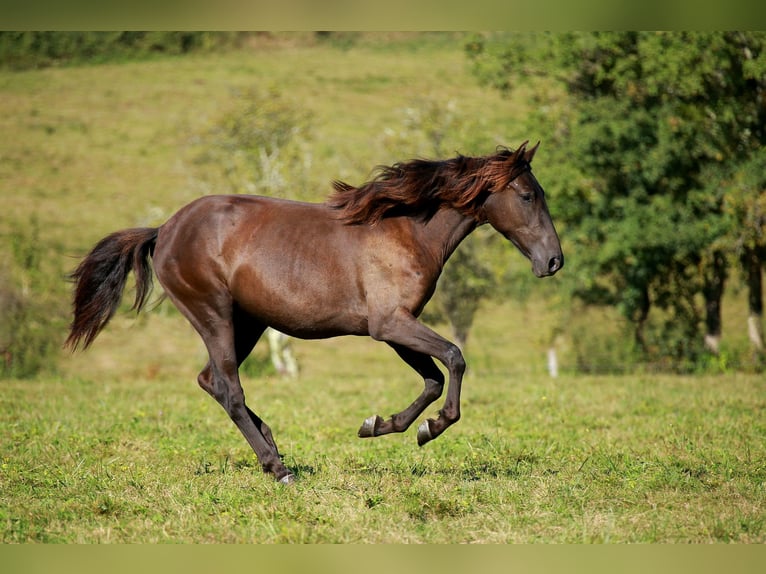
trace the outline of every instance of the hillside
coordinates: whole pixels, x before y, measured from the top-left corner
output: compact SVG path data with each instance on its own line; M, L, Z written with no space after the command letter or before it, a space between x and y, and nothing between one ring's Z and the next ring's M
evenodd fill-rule
M0 195L3 207L0 234L6 244L14 244L20 232L39 248L44 275L48 278L63 342L68 289L62 278L97 240L116 229L140 225L158 225L180 207L203 194L239 191L226 176L226 148L217 149L207 161L200 160L210 143L205 139L223 120L241 112L244 96L257 92L256 106L300 114L306 127L291 140L283 157L283 187L259 186L253 192L322 202L335 178L360 184L377 165L420 156L433 157L436 138L443 155L491 153L498 145L515 146L538 135L524 132L519 121L535 104L531 88L516 87L513 101L477 84L463 51L466 38L458 34L364 34L330 42L305 33L257 37L246 47L224 53L157 58L146 61L73 66L21 72L0 72L3 113L0 124L7 137L0 141ZM556 296L555 279L540 283L528 277L528 264L511 246L501 245L492 254L495 267L509 266L521 281L514 289L527 302L510 301L481 310L473 334L474 350L485 346L485 333L495 334L486 344L509 349L511 369L532 361L540 369L556 323L568 326L568 338L593 329L612 330L610 313L585 318ZM195 335L166 303L137 321L127 313L120 314L87 355L62 356L62 369L69 374L105 373L106 366L129 375L132 368L170 376L183 364L195 373L203 354ZM743 298L733 288L724 305L725 347L745 346ZM305 361L322 364L322 346L355 345L361 343L346 340L323 343L296 343ZM544 141L535 160L536 175L543 185L557 167L551 164ZM563 368L573 367L566 338L560 341ZM619 353L598 348L606 361L620 361ZM189 347L199 358L188 367ZM551 197L550 208L555 220L558 203Z
M434 108L447 111L459 120L448 125L442 144L445 153L488 154L499 145L513 146L535 136L522 133L513 121L525 112L525 102L506 102L496 92L480 88L469 72L460 35L404 35L389 37L365 36L350 44L323 43L305 35L288 35L257 42L245 49L222 54L175 57L147 61L0 73L0 90L3 96L2 132L11 135L0 142L0 192L4 214L1 232L5 237L32 224L39 228L39 243L50 251L44 256L49 274L70 272L79 257L101 237L118 228L160 223L183 204L203 194L232 191L222 175L215 173L215 166L198 166L199 140L249 89L272 93L308 115L310 128L300 142L306 174L305 190L287 190L303 199L323 201L334 178L360 184L377 165L420 156L434 156L428 140L411 128L412 116ZM203 352L187 325L165 305L137 321L127 314L119 315L87 355L65 356L61 368L73 375L130 373L131 369L171 375L181 364L189 365L189 346L198 357ZM526 268L527 263L509 248L509 263ZM545 146L536 160L544 183ZM299 352L311 363L312 350L301 345ZM272 189L257 189L258 194L272 195Z

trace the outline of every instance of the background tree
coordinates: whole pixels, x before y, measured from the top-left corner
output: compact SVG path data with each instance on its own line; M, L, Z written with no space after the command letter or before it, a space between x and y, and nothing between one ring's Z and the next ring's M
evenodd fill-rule
M26 222L14 221L0 232L0 241L9 247L0 256L0 377L30 378L41 372L55 372L57 355L62 343L61 335L66 325L67 300L66 285L61 279L64 274L57 261L49 256L57 247L40 238L40 225L35 217Z
M567 102L562 111L547 115L553 107L543 94L531 120L560 151L564 175L547 187L565 204L563 218L577 246L575 295L591 304L616 306L633 325L635 342L649 360L670 361L677 367L696 361L703 353L706 339L710 350L715 350L720 337L721 301L736 228L742 223L725 210L725 201L735 174L752 173L750 164L763 145L766 108L763 101L766 56L763 33L643 33L633 32L514 36L501 38L499 48L493 40L476 38L466 46L481 79L511 93L522 81L559 84ZM747 194L758 194L757 187L747 187ZM760 269L764 261L760 259L753 265Z
M752 346L755 361L760 364L764 359L763 308L763 291L762 270L766 256L766 149L760 148L749 161L744 163L735 175L731 186L724 199L724 212L730 219L727 238L741 266L748 294L748 336Z
M277 89L264 89L260 87L234 88L230 102L223 104L224 108L220 115L214 118L207 129L193 138L195 174L198 179L215 188L223 185L226 192L260 194L296 199L304 199L313 156L307 143L311 137L311 116L304 108Z
M476 314L482 302L491 295L497 283L497 277L491 265L488 244L491 240L485 234L475 233L464 241L448 261L440 278L434 297L425 310L424 319L430 322L446 321L450 326L457 344L462 348L466 348L470 331ZM448 147L458 141L463 146L468 128L466 120L461 116L454 101L446 101L433 97L424 97L403 111L404 120L400 128L384 132L384 145L395 156L401 159L420 155L436 158L452 157L456 152Z
M0 68L25 69L71 64L151 58L160 55L182 55L190 53L218 50L234 47L246 39L248 33L227 32L154 31L1 31L0 36Z

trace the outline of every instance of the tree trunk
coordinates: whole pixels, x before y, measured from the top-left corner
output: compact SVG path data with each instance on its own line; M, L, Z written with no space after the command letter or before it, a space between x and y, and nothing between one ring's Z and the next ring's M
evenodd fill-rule
M718 356L722 330L722 320L721 303L724 291L725 282L727 278L727 269L724 253L716 251L710 264L704 273L704 285L702 290L705 301L705 324L706 330L704 338L705 349Z
M742 260L746 280L748 289L748 335L755 352L759 354L763 352L764 348L763 319L762 265L761 258L757 250L748 248L743 255Z
M638 347L646 357L648 354L648 346L647 346L644 334L644 328L650 312L651 302L647 286L642 287L640 306L637 310L636 316L634 316L635 329L634 334L634 339Z

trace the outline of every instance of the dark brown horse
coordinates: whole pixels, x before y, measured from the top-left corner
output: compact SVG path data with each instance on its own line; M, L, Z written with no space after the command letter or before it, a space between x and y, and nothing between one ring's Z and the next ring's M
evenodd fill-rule
M335 181L335 194L323 205L244 195L202 197L184 207L159 228L138 228L116 232L101 240L75 271L74 317L67 343L74 349L81 343L87 347L115 313L130 270L136 275L137 290L134 308L141 310L152 284L150 260L167 295L199 333L209 352L209 361L198 377L199 385L220 403L254 450L264 470L286 484L294 477L283 464L269 427L247 406L237 370L268 325L295 337L310 339L347 335L367 335L387 343L424 379L425 388L409 407L387 420L375 415L364 421L358 433L361 438L405 431L424 410L442 394L445 379L433 358L445 365L449 375L446 399L437 419L426 419L418 428L417 439L420 446L436 437L460 418L460 392L465 363L459 348L416 320L432 293L445 263L463 239L478 226L488 222L530 259L537 277L552 275L563 266L563 255L542 191L529 166L538 146L527 149L526 142L515 151L503 149L487 157L458 157L443 161L416 160L382 168L376 178L358 188Z

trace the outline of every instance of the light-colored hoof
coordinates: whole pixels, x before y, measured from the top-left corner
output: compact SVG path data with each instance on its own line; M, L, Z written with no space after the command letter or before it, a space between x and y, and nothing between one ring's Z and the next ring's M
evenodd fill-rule
M378 415L373 415L365 420L361 426L358 432L358 437L363 438L368 438L376 436L375 434L375 430L382 420Z
M291 472L280 479L279 480L278 482L282 484L289 485L293 485L296 481L295 477Z
M418 445L421 446L433 439L430 429L428 420L426 420L418 427L417 436Z

